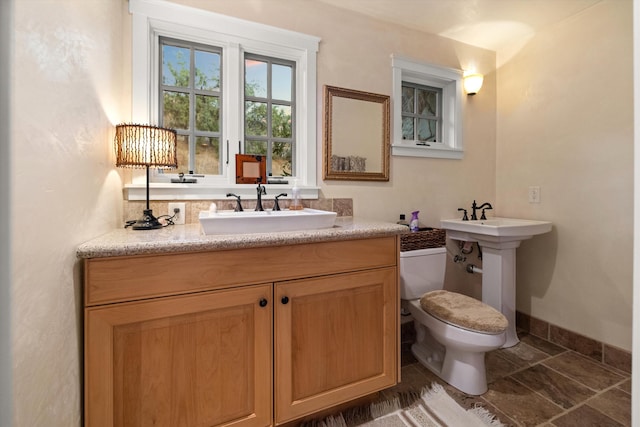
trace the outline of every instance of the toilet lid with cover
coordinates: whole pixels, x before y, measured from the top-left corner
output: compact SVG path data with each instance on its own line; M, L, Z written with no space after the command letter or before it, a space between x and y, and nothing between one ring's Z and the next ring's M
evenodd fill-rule
M473 331L491 334L496 334L504 332L508 326L508 322L505 316L497 310L490 306L476 299L457 293L444 290L438 290L425 293L420 300L420 305L423 310L441 321L466 329Z

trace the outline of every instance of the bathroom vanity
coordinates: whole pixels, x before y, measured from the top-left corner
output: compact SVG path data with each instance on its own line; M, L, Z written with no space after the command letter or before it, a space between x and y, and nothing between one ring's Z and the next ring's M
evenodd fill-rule
M280 425L389 387L399 382L399 327L398 260L399 234L407 229L399 225L339 218L332 229L285 233L203 236L198 225L177 226L146 232L119 230L81 245L77 255L84 260L85 372L85 426L155 425L159 426Z

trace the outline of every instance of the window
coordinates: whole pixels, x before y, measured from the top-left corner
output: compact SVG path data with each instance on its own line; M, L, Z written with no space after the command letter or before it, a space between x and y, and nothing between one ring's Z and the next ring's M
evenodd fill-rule
M295 126L294 89L295 63L274 58L261 57L256 55L245 54L244 92L245 148L245 154L266 155L267 176L290 176L294 174L295 166L293 155L295 145L294 130Z
M222 84L220 68L221 56L221 49L202 45L160 38L161 77L159 86L161 99L159 116L161 126L175 129L178 134L178 171L187 174L203 174L220 175L222 170L221 161L221 90Z
M404 82L402 84L402 140L418 141L417 144L422 145L429 146L428 142L436 142L442 140L442 134L441 130L442 124L441 116L442 112L442 89L421 85Z
M393 114L394 131L391 154L399 156L410 156L461 159L463 155L461 112L462 84L462 71L422 63L394 56L392 60L393 78L393 97L403 101L394 103Z
M223 198L231 191L246 198L256 198L254 185L235 183L235 154L261 154L268 158L268 173L274 176L290 177L288 186L279 184L277 188L286 191L296 181L304 197L317 197L316 173L316 60L319 38L276 28L173 3L148 0L130 0L129 7L133 17L132 45L133 95L132 121L154 123L177 129L179 137L178 171L164 174L156 170L152 176L151 196L158 198L198 199L207 198ZM179 172L197 174L198 184L172 185L169 180ZM130 200L144 199L142 184L126 184L125 192Z

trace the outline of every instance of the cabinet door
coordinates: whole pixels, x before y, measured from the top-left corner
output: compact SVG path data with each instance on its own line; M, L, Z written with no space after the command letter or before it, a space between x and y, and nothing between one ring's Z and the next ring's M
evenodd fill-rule
M85 310L85 425L90 426L156 426L185 427L230 425L239 426L266 426L272 423L272 285L257 285L237 289L90 308Z
M395 268L383 268L374 270L277 283L275 289L274 307L275 317L275 398L276 424L282 423L374 392L395 385L397 381L398 333L398 309L397 272Z

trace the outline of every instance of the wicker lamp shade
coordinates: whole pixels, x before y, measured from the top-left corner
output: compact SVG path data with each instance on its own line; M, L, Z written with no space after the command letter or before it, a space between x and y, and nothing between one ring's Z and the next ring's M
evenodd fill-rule
M177 168L177 134L175 130L146 125L130 124L121 124L116 126L115 144L116 154L116 166L121 167L147 167L152 166L173 168Z
M131 221L132 229L137 230L148 230L162 228L162 225L154 215L149 205L149 170L150 166L173 168L177 168L177 131L148 125L128 124L121 124L116 126L115 144L116 156L116 167L146 167L146 207L143 211L142 218L136 221Z

